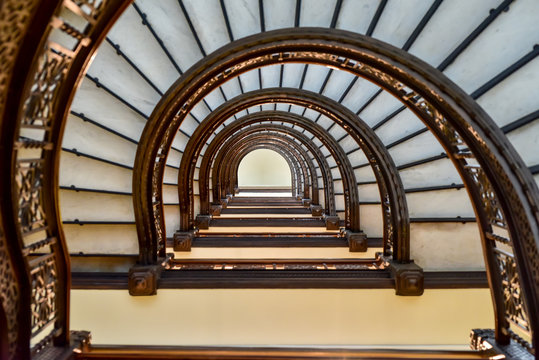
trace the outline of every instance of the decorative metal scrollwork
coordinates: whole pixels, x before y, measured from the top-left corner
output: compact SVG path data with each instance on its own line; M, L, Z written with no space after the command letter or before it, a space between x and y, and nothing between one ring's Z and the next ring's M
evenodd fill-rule
M33 232L45 229L45 214L41 202L42 180L42 168L43 161L39 158L38 160L20 161L17 164L16 182L19 189L19 218L22 234L26 235Z
M17 336L19 325L17 319L17 314L19 310L19 286L11 263L9 257L7 249L6 240L3 230L0 223L0 305L4 309L6 318L8 346L10 354L14 354L17 343Z
M492 283L502 282L502 274L494 259L498 242L510 248L518 262L516 269L527 274L523 277L511 277L511 286L519 289L531 302L539 296L539 251L537 246L539 197L531 176L508 141L484 111L466 94L433 68L399 49L367 37L339 30L299 29L283 29L248 37L231 44L209 56L205 64L178 80L161 102L159 116L150 119L149 131L142 136L158 139L147 148L139 149L136 163L149 161L156 150L167 146L172 140L167 128L178 126L178 117L184 117L200 99L227 80L249 70L278 63L295 62L311 63L336 67L372 81L398 98L425 123L438 139L459 172L470 194L486 249L487 264ZM507 314L512 323L522 324L528 320L528 310L534 316L530 322L532 331L538 331L539 319L536 304L526 304L532 307L519 306L518 311L510 314L501 294L494 292L495 306ZM509 328L497 332L497 340L505 343ZM401 254L402 249L395 249L397 254L405 258L407 254ZM505 319L498 319L501 327L505 327ZM393 213L392 217L398 220L401 215ZM147 189L136 190L143 194ZM175 116L173 122L170 113Z
M37 128L49 131L53 115L54 117L53 109L55 97L65 76L70 64L73 59L68 55L53 49L48 45L38 60L38 69L35 75L30 93L24 105L23 113L24 115L21 121L22 128ZM57 50L60 47L56 46Z
M7 319L8 328L9 354L10 358L25 358L30 357L28 339L47 330L37 352L47 344L67 344L69 303L67 294L69 287L67 280L68 264L57 217L53 170L57 167L55 157L58 153L63 119L76 84L79 80L79 73L96 45L91 39L99 39L108 22L126 5L117 0L70 0L43 2L35 0L25 1L3 1L0 6L0 44L0 110L2 139L12 139L8 150L11 161L1 162L3 174L12 181L1 191L19 193L18 202L14 204L14 220L8 221L10 239L4 237L4 229L0 229L0 297ZM76 27L70 24L66 18L75 19ZM13 257L20 260L15 263L9 263ZM14 278L14 266L19 277ZM16 67L21 67L17 73L12 70ZM18 286L27 282L32 286ZM15 316L23 322L18 324Z
M33 335L36 335L43 328L54 320L56 315L56 304L55 300L56 292L56 283L57 277L56 266L53 254L45 255L43 259L38 258L38 262L31 270L32 301L31 306L32 321L31 326Z
M515 263L514 256L500 249L496 249L496 259L498 263L499 269L502 279L502 283L504 298L504 303L506 311L506 319L517 326L520 330L525 332L529 337L530 331L530 326L524 307L521 290Z
M494 191L483 170L480 166L468 165L465 167L476 185L482 200L484 210L489 220L491 225L495 225L506 229L506 223Z
M394 232L393 223L391 220L391 206L389 196L385 190L385 196L381 199L383 215L384 219L384 239L383 237L384 243L383 248L384 256L389 256L392 254L392 250L394 245Z

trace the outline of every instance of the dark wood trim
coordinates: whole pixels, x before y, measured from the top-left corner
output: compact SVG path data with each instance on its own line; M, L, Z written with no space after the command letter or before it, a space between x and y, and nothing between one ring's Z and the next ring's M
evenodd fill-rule
M442 271L438 272L434 271L424 272L425 289L448 289L471 288L488 288L488 283L485 271Z
M216 148L223 142L222 148L226 149L236 145L236 143L243 143L243 146L247 147L247 135L249 135L249 141L254 141L254 144L259 143L264 139L256 140L256 133L258 128L249 128L242 130L227 140L227 134L232 134L232 131L237 130L246 125L246 120L257 114L252 114L239 120L228 126L226 130L219 133L211 143L205 154L212 154L203 158L199 177L203 180L199 182L201 194L206 197L201 196L201 213L207 212L209 206L207 197L208 185L208 180L203 175L209 173L210 157L216 157L213 163L212 180L212 190L214 199L222 198L224 185L229 177L226 175L219 175L221 164L226 153L221 151L218 154ZM330 214L334 211L333 182L329 166L318 148L305 136L294 130L281 126L279 134L272 135L272 141L276 141L289 142L305 159L310 170L313 201L316 205L319 201L318 195L319 185L316 176L316 169L312 159L307 152L310 152L321 170L323 180L324 200L326 205L326 209ZM307 150L303 150L301 146L286 135L291 135L299 140L304 144ZM236 198L235 201L242 201L241 198ZM271 125L273 129L277 125ZM258 114L263 114L267 112L257 113ZM221 176L225 176L224 180Z
M384 224L391 220L393 228L398 230L392 232L397 240L393 239L387 240L394 246L387 246L389 252L389 247L395 247L394 256L405 262L409 259L408 216L407 208L404 202L404 190L395 166L383 144L366 124L354 114L335 101L307 91L294 89L278 88L280 89L265 89L243 94L224 104L207 118L208 123L205 129L201 127L196 130L190 140L192 147L204 142L205 134L210 134L227 118L241 110L259 104L267 102L277 102L293 104L307 108L311 108L330 117L334 122L339 122L361 147L366 153L368 158L374 159L373 170L378 181L381 198L389 198L388 209L384 208ZM348 158L346 156L336 162L342 166L341 175L345 187L350 193L350 202L355 205L348 205L346 215L346 227L356 231L360 229L358 210L357 195L357 190L350 180L356 183L354 171L350 171ZM285 113L279 117L280 112L272 112L271 119L301 124L304 119L293 114ZM251 122L260 122L259 118L271 117L261 112L248 115L237 121L247 124ZM188 186L184 184L179 186L180 203L188 203L186 199L182 202L181 194L188 194L181 189ZM180 176L190 176L191 170L187 169L179 172ZM189 211L183 209L182 213L184 217L188 217ZM315 127L311 121L307 127L312 131ZM332 151L333 148L326 145L332 156L337 157ZM189 223L187 218L182 218L181 223ZM193 164L181 161L186 167ZM326 134L325 129L321 128L321 134ZM320 134L315 134L322 141ZM197 149L190 150L196 154ZM133 177L138 178L137 172ZM183 184L180 178L178 183ZM347 162L349 166L343 166ZM226 130L231 131L229 126Z
M216 226L217 227L240 227L244 226L285 227L325 227L326 223L323 219L313 218L248 218L245 217L241 218L213 218L210 222L210 227Z
M0 227L10 259L4 259L4 248L0 246L0 260L16 264L14 275L2 268L2 275L9 289L1 289L7 300L18 306L8 311L17 317L15 327L9 318L10 358L23 359L33 357L39 350L50 358L66 359L70 352L69 325L70 267L66 243L61 229L58 193L58 171L62 137L71 102L92 57L112 25L131 1L113 0L89 5L85 3L54 1L31 1L18 5L0 1L1 18L7 19L4 28L8 33L6 46L12 50L3 59L2 69L9 73L0 86L0 113L0 143L2 148L0 160L0 188L5 195L0 204ZM88 23L82 32L63 20L60 14L68 8L75 18ZM47 234L31 245L22 240L36 230ZM38 129L36 137L32 139L21 136L21 130L29 127ZM30 255L42 247L48 247L49 254L30 260ZM37 158L27 158L19 149L38 149ZM50 36L54 28L69 39ZM37 339L38 333L41 338L30 350L31 338ZM20 176L28 185L20 184ZM47 326L54 323L52 330Z
M103 359L125 360L140 359L196 359L200 360L207 359L240 359L249 360L272 359L292 360L303 359L369 359L374 360L383 359L492 359L497 353L494 349L481 351L469 350L462 351L452 350L366 349L336 348L312 348L274 347L202 347L180 346L161 346L91 345L88 349L76 355L75 359L80 360Z
M221 215L234 214L288 214L309 214L312 212L307 208L303 207L299 201L297 207L291 207L269 208L232 208L228 207L221 210ZM232 206L235 204L232 200L228 206Z
M301 204L295 197L291 196L286 196L288 197L235 197L231 199L230 204L237 203L245 203L250 205L253 200L260 202L290 202L296 204Z
M473 99L432 67L409 54L371 38L332 29L284 29L251 36L225 46L202 62L174 84L156 108L141 139L135 163L135 178L134 182L135 207L142 205L141 225L151 225L140 230L143 239L155 239L154 219L145 219L151 208L155 197L160 200L160 189L151 186L162 181L162 170L157 171L157 182L144 178L144 169L153 168L160 150L167 149L182 118L166 118L167 114L187 113L201 98L223 82L246 71L270 64L293 62L314 63L339 67L372 81L398 98L421 118L438 139L461 176L469 194L478 220L493 297L496 317L496 339L501 345L509 342L507 317L519 317L512 304L505 304L504 287L507 282L514 282L523 295L517 298L523 301L523 308L527 309L526 319L535 344L539 343L539 312L536 306L539 296L538 279L539 273L537 235L539 231L537 216L539 197L533 178L514 149L509 146L502 132ZM514 255L505 256L496 251L494 243L486 238L493 232L492 223L507 228L510 236L502 241L510 244ZM500 260L517 269L518 277L511 277L500 271ZM142 253L155 251L150 242L141 244ZM401 250L395 249L394 258L401 262Z
M252 201L246 202L238 202L233 200L229 201L228 206L242 206L242 207L249 206L285 206L287 207L299 206L303 206L300 200L282 201L277 200L279 199L263 201L256 198L252 198Z
M459 222L463 223L470 222L477 222L477 219L473 217L462 217L458 216L456 217L434 217L414 218L410 218L410 222L413 223L439 223L444 222L448 223L453 222Z
M256 237L219 237L195 238L193 241L192 247L215 247L219 248L224 247L248 247L252 248L261 247L282 247L286 248L299 247L347 247L348 245L345 238L335 237L318 237L316 238L300 236L296 237Z
M117 272L72 272L71 283L71 289L92 289L115 290L128 290L128 272Z
M298 247L348 247L346 239L337 235L333 236L300 236L277 234L270 236L258 236L255 234L239 234L239 236L228 236L208 234L209 236L193 238L192 248L200 247L204 248L211 247L217 248L228 247L246 247L250 248L263 247L283 247L287 248ZM368 238L367 243L369 248L379 248L383 246L382 238ZM173 238L167 238L167 247L173 247Z
M354 271L332 270L299 271L277 270L200 270L183 271L169 270L162 273L159 287L163 289L209 288L311 288L390 289L394 289L394 280L391 279L389 271ZM424 281L425 289L465 289L488 288L485 271L454 271L440 272L426 271ZM96 272L73 272L72 277L72 289L126 290L128 286L128 273Z
M291 188L247 188L243 187L238 189L239 193L245 192L256 193L286 193L291 192Z
M303 183L306 184L305 190L310 190L303 193L304 198L310 193L314 202L318 204L319 200L318 192L319 188L318 179L316 175L316 168L311 158L307 152L312 150L317 151L314 144L304 143L307 150L305 150L284 132L277 132L271 133L271 138L265 138L264 135L256 134L257 129L245 129L236 135L241 138L243 150L239 150L236 158L228 160L225 153L220 152L216 157L212 171L213 193L214 198L220 198L219 192L226 194L226 187L227 179L232 179L229 181L237 182L237 171L241 156L241 152L246 151L253 151L258 148L268 147L272 144L276 145L289 143L292 147L297 148L299 155L305 159L310 176L307 178L303 177ZM271 201L269 202L282 201L284 202L278 205L294 206L304 206L295 196L292 200L287 202L284 197L280 199L272 197L264 198L256 197L250 199L239 197L237 198L232 198L230 203L234 206L234 201L244 204L248 203L253 205L258 202ZM324 198L329 212L334 211L333 203L329 200L333 199L332 176L328 171L323 179ZM312 154L323 170L330 168L324 158L322 160L322 154L316 152ZM199 185L205 184L201 191L207 190L207 181L202 180ZM201 202L201 213L205 208L208 203ZM293 191L294 196L298 195L297 191ZM229 139L234 142L235 136ZM221 132L217 137L221 139ZM217 185L221 183L221 188ZM225 163L224 167L220 165Z
M230 201L228 204L227 209L229 205L230 206L262 206L286 206L290 207L295 206L303 206L300 201L276 201L278 200L271 201L260 201L255 198L250 202L245 202L245 203Z

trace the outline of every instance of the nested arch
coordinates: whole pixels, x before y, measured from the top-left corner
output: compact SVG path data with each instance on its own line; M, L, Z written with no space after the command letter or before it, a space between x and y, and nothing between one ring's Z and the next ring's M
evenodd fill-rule
M210 173L210 169L218 152L225 148L224 142L228 140L230 127L224 132L220 132L211 142L208 147L202 160L199 175L200 198L201 204L201 214L209 214L208 174ZM310 181L307 182L311 189L310 193L313 204L319 204L318 183L316 168L313 162L313 158L317 162L318 168L322 169L322 160L314 154L309 154L302 148L293 142L288 143L284 145L290 149L295 148L300 154L303 160L307 165L310 175ZM212 179L213 205L218 205L218 200L222 198L219 186L218 187L219 180L217 176L213 174ZM323 191L328 191L327 188Z
M321 170L324 188L324 203L326 208L325 214L331 216L336 216L335 200L333 179L329 165L325 156L321 153L320 149L304 136L298 138L298 139L316 159L319 165ZM262 125L256 128L252 127L241 131L235 136L230 137L227 143L233 144L238 142L242 137L249 136L253 139L253 135L259 135L257 141L263 140L263 135L257 134L263 129L267 129L268 128L275 131L281 130L281 134L273 134L272 137L282 142L286 142L297 149L301 149L300 145L283 135L287 133L290 134L290 128L280 127L280 130L275 124L271 126ZM218 172L221 168L221 163L228 152L220 152L217 156L214 164L212 177L219 177Z
M291 147L289 143L284 143L275 144L274 148L279 150L273 150L276 152L282 157L286 159L290 159L289 161L293 162L294 166L293 170L294 170L296 177L296 191L292 191L292 196L308 197L310 193L310 173L302 156L297 152L295 148ZM238 160L237 164L235 164L229 178L234 189L239 185L239 168L245 157L253 151L250 152L243 154ZM275 142L275 139L270 134L266 134L268 139L264 139L265 143Z
M236 131L241 128L266 121L274 121L296 126L299 128L307 129L325 145L336 158L337 163L343 178L345 196L345 220L347 227L353 231L359 231L360 227L359 206L359 201L354 198L356 186L355 176L347 180L348 174L353 173L350 163L337 142L319 125L301 116L285 112L275 111L264 111L251 114L243 117L231 123L223 130L218 134L209 146L205 155L211 154L213 147L217 146L216 142L222 141ZM406 243L402 244L398 243L399 239L406 238L406 234L398 233L400 229L395 223L391 223L392 218L383 217L384 227L384 252L387 256L391 253L393 241L389 237L393 229L397 229L394 234L397 241L397 247L407 247ZM382 200L386 198L386 194L383 179L379 179L379 189ZM206 198L202 194L204 190L204 177L199 182L202 203ZM201 166L201 174L205 172L204 160ZM208 207L201 203L201 212ZM395 210L398 208L394 203L389 205L392 206ZM379 166L374 160L373 168ZM237 103L234 98L231 102L235 105ZM263 94L266 91L254 92ZM386 204L382 204L383 211ZM230 141L232 144L238 140ZM348 213L348 209L353 210ZM406 208L405 203L402 207ZM259 127L264 128L261 124ZM406 219L406 223L410 220Z
M303 192L303 187L302 180L306 175L306 170L299 157L294 153L274 143L270 150L271 150L280 155L288 165L292 182L292 191L293 197ZM252 148L248 152L243 145L241 148L237 147L228 150L226 155L230 155L229 151L234 151L233 157L234 155L233 161L237 161L236 171L228 173L217 171L219 177L218 182L222 185L220 193L223 194L233 194L238 187L238 177L236 172L242 159L254 150ZM224 160L224 162L231 161L229 158Z
M192 223L192 202L189 201L193 191L191 179L195 170L195 163L202 150L203 146L214 132L228 119L240 111L255 105L271 102L288 100L292 103L296 102L305 106L309 105L316 109L315 95L306 91L304 96L300 95L293 96L286 90L297 91L289 89L267 89L241 95L222 105L208 116L194 132L185 149L180 166L178 182L178 190L180 202L180 227L182 231L187 231ZM345 197L346 209L346 227L355 232L360 231L357 187L354 173L345 154L338 148L327 148L337 160L346 189ZM327 98L319 100L323 105L319 106L329 112L334 119L356 119L355 114L346 111L343 106ZM320 139L330 137L325 132L321 131ZM339 116L342 112L348 116ZM351 207L352 203L357 205Z
M199 179L201 215L209 215L209 192L208 188L209 184L207 175L211 172L209 167L215 156L217 156L214 164L220 164L224 155L228 155L230 151L234 150L241 144L242 139L232 138L221 146L217 152L212 151L212 143L208 148L201 164ZM223 199L225 195L234 193L235 186L237 185L237 179L234 177L222 176L218 175L219 165L213 167L212 176L212 186L214 205L217 205L217 200ZM293 151L291 153L296 165L292 174L296 180L292 181L296 184L293 190L294 194L304 191L301 180L309 177L308 172L303 159ZM289 143L283 143L284 146L290 150L294 150ZM284 157L288 157L286 153L283 154L284 148L277 151ZM301 174L301 176L296 176L295 174Z
M209 144L202 159L199 175L199 179L201 206L201 214L208 214L209 209L208 202L209 197L207 193L209 168L213 162L217 152L222 151L220 150L227 147L223 145L235 130L236 131L241 127L235 126L239 123L234 123L225 130L218 133L216 137ZM313 203L318 205L318 183L316 175L316 168L313 164L313 159L316 160L320 169L322 169L322 160L314 154L308 155L304 150L299 147L297 149L301 154L305 162L307 163L311 177L310 184L312 188L311 194ZM217 186L218 177L212 176L212 183L213 201L214 203L222 197L219 193L219 186ZM291 142L292 147L296 145Z
M279 132L279 129L271 128L273 132L268 134L272 137L267 139L267 135L258 134L257 131L243 132L239 135L242 141L253 143L260 142L278 144L281 146L288 147L292 154L296 153L301 155L302 148L295 141L284 134ZM328 204L326 214L334 216L336 215L334 196L333 182L327 161L323 162L320 160L321 166L321 171L323 174L324 203ZM213 171L218 173L221 170L220 163L216 162L217 165ZM229 168L232 172L229 176L235 177L236 166ZM314 180L316 180L316 171L312 172ZM319 153L314 156L318 159L321 157ZM304 199L307 194L304 193ZM228 176L223 174L220 176ZM315 200L319 200L317 196ZM223 154L225 157L227 154ZM308 145L307 148L310 150Z
M219 205L224 196L228 194L232 194L237 183L235 180L228 182L228 178L221 178L218 174L218 166L214 166L212 170L212 192L213 196L212 209ZM208 161L203 161L209 158L205 156L201 165L199 184L200 190L201 214L205 215L209 215L209 179L201 176L210 173L210 169L208 166ZM288 157L286 152L291 153L296 161L295 164L298 164L293 169L292 175L296 178L296 174L300 173L299 168L305 177L305 170L304 159L299 157L294 151L295 149L291 147L291 144L283 143L281 148L279 148L277 152L284 157ZM292 192L295 195L299 194L301 185L299 181L296 179L292 181L293 185ZM211 161L213 161L216 155L221 154L221 157L226 154L222 150L217 153L212 153ZM216 160L215 163L220 163L221 160ZM309 192L309 189L303 189L303 191Z
M256 150L265 149L274 151L282 157L288 163L293 164L293 173L290 174L295 178L296 186L296 191L291 193L293 197L304 197L305 187L303 182L306 177L308 178L308 173L306 168L297 154L291 148L285 149L286 145L273 139L260 139L257 144L251 143L247 146L243 146L235 148L234 151L225 162L226 165L219 172L221 177L230 179L229 189L235 189L238 185L238 171L240 164L244 159L247 156ZM230 166L226 161L231 161ZM262 145L257 148L256 145Z
M323 131L320 127L313 126L309 129L326 147L330 153L336 160L337 165L342 178L346 196L345 199L346 212L345 219L347 227L354 231L359 231L360 227L359 218L359 202L355 177L352 168L346 155L334 140ZM287 126L275 124L268 124L252 125L270 119L284 123L295 124L303 127L300 122L292 120L295 117L289 118L287 113L270 115L266 112L250 114L229 125L220 135L221 138L225 138L242 127L253 125L253 126L242 131L246 133L261 131L266 129L277 130L287 134L301 141L304 145L308 147L311 153L316 153L318 158L324 157L322 156L317 146L313 144L304 134ZM334 193L329 199L325 199L327 204L334 204ZM335 216L334 209L330 206L330 215ZM329 172L329 168L325 167L323 173ZM301 122L305 123L305 118Z
M210 134L217 130L219 126L236 113L254 106L270 103L280 103L291 104L312 109L326 116L341 126L356 141L367 157L377 180L383 207L385 251L388 256L392 248L396 258L403 262L408 262L410 257L409 244L409 220L403 185L395 165L384 145L371 128L355 114L334 100L309 91L289 88L268 88L245 93L230 100L211 113L197 129L191 138L184 154L188 159L192 156L197 157ZM346 210L353 212L344 216L349 220L346 225L353 231L360 231L358 206L347 206ZM194 173L193 163L183 159L179 176ZM316 129L327 138L332 138L325 130L312 121L307 120L303 122L305 128ZM345 202L350 203L357 197L357 189L349 184L346 185L347 190ZM185 199L190 190L179 178L179 193L180 199ZM183 223L188 223L188 211L186 207L181 213ZM347 176L348 179L355 177L352 170ZM343 165L348 159L339 160ZM294 114L285 113L281 118L286 114L293 117ZM348 167L341 168L346 172ZM299 123L299 118L294 122ZM337 143L336 148L341 148Z
M533 311L533 304L537 304L537 297L534 291L534 283L536 290L537 284L537 241L532 241L537 238L537 221L536 217L537 211L537 189L529 180L526 170L523 170L522 163L518 161L518 157L515 157L516 162L511 162L514 152L508 143L504 143L504 138L495 138L502 133L495 134L481 145L481 142L484 136L490 136L488 123L482 123L480 119L475 121L473 112L463 115L464 119L460 128L457 123L450 123L449 130L450 133L456 127L458 131L454 147L458 147L458 140L464 134L465 143L469 141L473 142L474 136L478 141L471 147L472 151L469 154L463 145L458 151L455 151L456 157L464 158L462 162L466 162L465 158L480 157L482 167L469 171L473 174L471 181L476 181L478 189L480 184L484 184L486 189L481 189L469 190L481 195L487 195L483 197L477 196L474 201L479 201L483 200L485 204L485 208L491 207L490 211L483 209L483 214L487 219L482 219L483 224L496 221L496 224L501 224L510 228L512 241L517 243L507 242L516 249L519 275L524 283L524 297L531 305ZM58 222L53 215L56 204L54 200L55 195L52 195L54 201L50 201L51 205L45 211L47 214L47 223L54 223ZM51 160L47 160L45 167L45 178L54 178L55 174L51 169L57 168L59 164L50 164ZM493 232L489 233L490 228L487 225L481 228L485 237L494 241L500 242ZM50 150L51 144L55 153L59 147L55 142L49 142L43 141L42 148L46 150ZM60 85L55 88L65 87L69 90L63 92L69 93L74 86L63 86L75 81L68 80L64 82L60 81ZM78 66L76 64L69 69L71 79L76 78ZM53 235L60 233L58 241L63 242L61 234L61 226L57 225L60 230L56 229L50 230ZM534 310L531 320L531 324L537 324L537 314ZM510 210L512 210L511 204L507 204L511 199L516 202L514 215ZM5 143L6 148L12 148L12 144L15 140L12 139ZM482 154L486 156L481 156L481 149L491 150L492 154ZM13 107L21 107L22 102L12 101ZM10 124L7 130L9 138L14 132L16 135L16 130L11 131ZM73 29L68 27L67 33L71 32L75 36L79 35ZM501 177L498 182L495 177L496 172L501 172ZM19 57L30 59L27 55L33 52L23 52L23 56ZM468 108L466 104L462 105L457 101L456 107ZM55 138L59 132L61 137L61 130L52 130ZM53 186L48 185L44 188L50 188L51 193L55 193ZM488 169L488 160L493 159L493 165ZM479 121L479 131L473 131L473 129ZM44 21L48 22L49 16L43 15ZM531 261L526 260L525 255L529 253ZM55 106L60 109L64 108L67 112L68 107ZM15 100L18 100L18 93L14 93ZM14 74L25 74L26 72L19 71ZM473 123L471 123L465 118L469 116ZM64 325L59 327L63 330L67 329ZM119 5L113 2L112 8ZM86 36L83 43L88 44ZM504 330L505 327L503 323L500 329ZM501 156L501 160L497 161L497 156ZM61 96L57 96L53 95L54 100ZM62 121L57 121L61 128ZM513 279L508 279L510 286ZM482 175L486 177L486 180L481 179ZM536 336L533 340L537 345ZM62 100L56 103L62 105ZM35 142L32 146L39 146ZM507 260L507 264L510 265L510 260ZM500 290L500 283L497 289L494 290ZM95 35L90 38L95 40ZM66 335L66 330L61 333ZM466 133L468 124L470 127ZM10 152L8 155L14 158ZM506 196L505 190L509 190ZM490 129L496 130L494 126ZM12 209L8 209L10 214ZM89 30L93 31L92 26ZM471 182L467 185L472 186ZM500 199L501 204L497 203ZM23 82L14 82L22 84ZM53 129L57 128L56 124ZM473 178L474 174L477 178ZM34 33L39 34L39 31ZM79 52L77 59L79 59ZM516 264L512 263L511 266Z
M289 143L283 143L283 147L280 148L281 152L290 152L293 157L294 157L301 168L303 176L300 180L301 190L296 193L292 192L292 196L300 196L305 199L315 195L318 203L318 196L313 193L318 190L318 185L314 166L311 158L308 156L306 151L300 147L298 149ZM236 184L239 184L240 180L240 170L244 159L238 164L238 167L234 175L236 180Z
M234 154L229 151L237 152L243 150L244 146L249 144L236 142L228 145L228 150L217 153L212 170L212 180L215 199L221 199L220 204L226 203L226 196L233 194L237 184L236 179L232 175L224 174L222 164L232 160L228 158ZM301 180L304 170L299 163L302 160L293 152L288 151L282 148L290 145L281 141L281 147L275 147L275 140L273 140L274 151L278 152L282 156L289 162L291 168L292 182L293 183L292 194L298 194L301 190ZM208 215L208 196L207 187L208 185L207 178L203 178L204 187L201 186L201 215ZM215 203L211 206L214 211L219 211L220 206Z
M151 212L154 200L161 201L162 168L157 156L166 152L177 129L190 109L215 87L244 72L261 66L283 62L300 62L327 65L342 69L372 81L396 97L423 121L437 138L458 171L469 194L477 217L493 296L497 323L496 339L501 344L509 342L509 322L520 315L504 299L504 289L509 291L508 284L519 282L524 296L513 301L524 301L534 344L538 342L535 328L539 322L539 251L539 192L530 172L502 132L473 99L436 69L402 50L368 37L349 32L331 29L303 28L278 30L250 36L227 45L187 72L173 86L157 107L145 128L137 153L135 164L135 204L142 262L153 263L157 258L156 247L161 230L161 212ZM499 270L508 263L517 267L518 279ZM497 248L507 243L514 253L502 254ZM154 214L146 222L141 217L144 212ZM497 229L507 229L509 237ZM154 174L145 179L145 174Z

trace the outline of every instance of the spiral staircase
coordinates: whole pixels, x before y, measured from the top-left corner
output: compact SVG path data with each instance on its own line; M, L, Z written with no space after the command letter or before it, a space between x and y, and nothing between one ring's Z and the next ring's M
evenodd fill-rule
M46 239L57 230L65 242L71 273L56 287L68 290L62 322L54 314L32 328L33 357L57 356L61 326L92 331L91 346L86 332L71 335L80 359L109 358L258 358L263 357L304 358L537 358L537 297L529 297L526 304L518 280L532 284L537 274L521 265L519 276L509 274L509 261L488 265L489 240L495 241L503 256L521 258L517 222L488 221L489 212L477 204L498 204L509 219L505 200L482 197L471 186L463 168L489 168L476 151L482 145L518 159L510 184L523 184L522 197L533 203L539 182L539 2L532 0L356 0L204 0L66 1L39 15L44 4L36 1L24 11L21 1L1 1L2 14L31 12L35 26L51 24L49 41L74 50L73 59L88 49L69 90L63 90L65 119L57 125L55 154L47 163L58 174L44 172L47 189L55 189L57 229L48 227ZM433 67L430 73L406 73L402 79L427 78L432 73L447 77L433 88L450 93L459 89L470 97L439 100L448 108L463 109L474 100L495 125L491 133L468 126L470 136L450 142L433 126L444 121L410 85L376 82L374 70L361 76L376 49L400 54L409 68ZM292 184L285 188L241 188L236 170L246 155L263 149L287 164ZM45 156L35 152L43 129L33 123L18 130L18 159ZM31 262L58 251L56 241L43 243L34 229L31 235L19 235ZM335 38L351 45L364 40L367 55L357 62ZM13 199L2 195L3 234L10 239L8 210ZM255 58L254 51L283 44L283 49ZM532 227L538 228L537 207L525 210ZM362 140L350 135L354 125L365 130ZM317 45L337 51L325 59ZM21 99L36 88L20 85ZM493 286L499 270L506 288ZM54 213L51 201L44 200L43 212ZM488 329L472 331L472 350L466 350L470 329ZM187 94L197 101L174 104ZM21 352L3 352L3 357L16 359ZM397 66L384 54L382 66ZM529 268L537 263L528 247ZM504 189L492 186L499 199ZM489 136L504 140L501 148ZM491 171L511 173L505 166Z

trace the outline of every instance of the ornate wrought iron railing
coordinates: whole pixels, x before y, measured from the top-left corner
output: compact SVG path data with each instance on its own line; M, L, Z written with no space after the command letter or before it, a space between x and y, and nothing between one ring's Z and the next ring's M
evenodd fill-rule
M436 69L405 52L371 38L338 30L299 28L267 32L239 40L222 48L188 71L175 83L163 98L146 125L137 153L134 184L135 204L140 207L136 216L140 218L155 206L153 199L160 199L163 161L156 162L156 157L165 158L175 133L190 109L216 87L246 71L273 64L295 62L324 65L350 72L373 82L396 97L422 120L438 139L461 176L472 201L480 229L496 318L496 341L500 344L508 344L512 338L524 343L510 328L515 327L534 344L538 344L539 308L539 192L531 174L505 136L489 117L471 98ZM149 260L157 248L150 245L159 239L157 230L162 222L158 212L154 213L158 216L138 224L139 239L153 239L140 241L141 253ZM392 189L388 187L389 203L395 201ZM152 169L153 177L145 180L147 169Z
M7 316L8 347L2 351L6 358L23 359L46 352L48 356L59 357L63 350L52 352L48 350L53 344L59 350L69 345L69 296L70 280L69 259L59 220L57 187L58 156L65 117L75 89L90 58L114 20L128 4L115 0L83 0L45 1L30 0L26 1L5 1L0 4L0 22L2 30L0 45L1 63L0 101L2 152L0 163L2 202L0 257L2 266L2 307Z
M0 23L5 30L0 35L0 115L0 165L1 217L0 221L1 317L7 328L6 345L2 342L2 356L24 359L30 357L30 344L36 344L36 350L41 351L51 344L61 347L68 344L69 263L58 215L57 182L58 157L65 116L80 76L108 28L129 2L116 0L68 0L53 2L3 0L0 4ZM507 139L475 102L441 74L416 58L372 39L345 32L310 29L300 29L264 33L228 46L209 58L199 75L189 71L161 103L161 110L167 106L173 114L184 113L215 85L252 68L280 62L306 62L334 66L371 80L396 96L422 119L443 145L461 175L473 202L481 232L488 274L497 321L495 334L496 344L503 345L514 339L532 352L538 343L539 305L539 196L535 182ZM145 176L152 175L136 184L134 193L144 195L137 206L148 214L158 215L152 201L160 190L159 166L166 156L167 145L182 117L164 118L159 110L151 120L142 140L136 167L146 169ZM144 243L141 251L157 249L157 243L150 243L160 235L155 222L140 223L142 236L148 235L150 246ZM48 254L33 256L37 251Z

